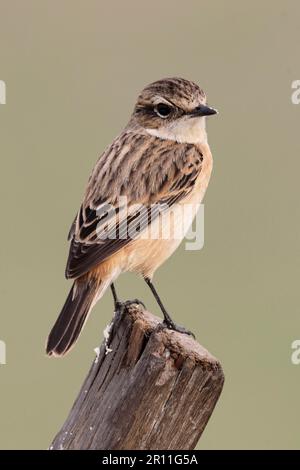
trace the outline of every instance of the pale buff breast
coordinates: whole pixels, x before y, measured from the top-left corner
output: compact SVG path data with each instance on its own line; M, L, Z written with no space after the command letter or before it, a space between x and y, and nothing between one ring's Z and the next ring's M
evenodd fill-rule
M120 256L119 261L121 261L122 271L131 271L136 272L151 278L156 270L178 247L192 223L207 188L211 174L213 162L210 150L207 144L198 145L203 155L202 169L193 190L187 198L174 206L171 211L159 217L149 230L151 237L138 239L129 244L120 254L114 256ZM154 233L155 239L152 238Z

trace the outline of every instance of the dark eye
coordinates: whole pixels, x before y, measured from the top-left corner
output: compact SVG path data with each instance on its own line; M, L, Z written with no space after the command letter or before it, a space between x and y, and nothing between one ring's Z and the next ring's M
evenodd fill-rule
M165 118L169 116L171 112L171 107L168 105L164 103L160 103L155 107L155 111L161 118Z

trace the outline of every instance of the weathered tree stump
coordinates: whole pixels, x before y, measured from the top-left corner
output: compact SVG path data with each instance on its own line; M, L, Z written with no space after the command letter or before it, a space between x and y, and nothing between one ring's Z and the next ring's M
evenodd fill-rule
M56 436L50 449L113 449L182 450L194 449L212 413L223 387L224 377L220 363L191 337L174 331L159 328L160 319L146 311L136 304L132 304L120 315L115 318L108 338L104 340L70 413L60 432Z

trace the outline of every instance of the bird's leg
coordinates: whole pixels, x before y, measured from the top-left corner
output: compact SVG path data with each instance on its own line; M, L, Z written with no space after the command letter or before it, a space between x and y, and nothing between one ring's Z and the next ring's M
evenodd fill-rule
M115 283L111 283L111 289L113 297L114 303L114 307L115 311L119 311L124 309L124 307L128 307L130 305L135 303L136 304L142 305L145 309L145 306L143 302L138 299L128 300L124 302L119 300L114 284Z
M119 310L122 304L122 303L119 299L117 295L116 289L115 288L114 283L111 283L111 289L113 297L114 303L114 307L115 311Z
M164 317L164 322L163 322L169 329L174 330L178 332L194 336L194 334L190 331L181 326L177 325L172 319L166 310L154 286L152 282L149 278L145 278L145 280L147 284L150 288L162 312Z

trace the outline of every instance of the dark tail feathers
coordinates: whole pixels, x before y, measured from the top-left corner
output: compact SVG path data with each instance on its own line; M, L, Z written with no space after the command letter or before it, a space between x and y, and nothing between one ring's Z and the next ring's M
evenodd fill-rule
M46 351L48 355L61 356L68 352L77 340L89 313L94 299L97 292L95 285L87 282L83 283L76 280L73 285L60 314L49 335L47 342Z

